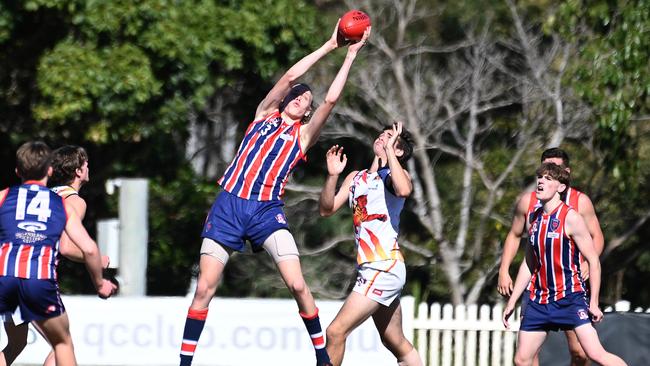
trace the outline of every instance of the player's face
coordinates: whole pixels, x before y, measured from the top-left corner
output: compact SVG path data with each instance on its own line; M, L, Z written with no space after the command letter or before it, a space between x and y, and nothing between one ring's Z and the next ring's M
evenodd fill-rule
M543 175L538 175L537 180L536 195L537 199L543 202L546 202L550 200L563 189L564 185L557 180L553 179L549 174L545 174Z
M89 166L88 161L85 161L81 168L78 169L78 173L80 177L82 182L84 183L89 181Z
M311 108L311 103L313 97L311 91L305 91L304 93L298 96L288 103L284 110L286 114L295 119L301 119Z
M392 136L394 132L391 130L384 130L375 140L373 144L373 150L376 156L382 157L385 155L385 151L384 147ZM394 144L395 152L397 156L400 156L404 153L401 149L397 148L397 139Z

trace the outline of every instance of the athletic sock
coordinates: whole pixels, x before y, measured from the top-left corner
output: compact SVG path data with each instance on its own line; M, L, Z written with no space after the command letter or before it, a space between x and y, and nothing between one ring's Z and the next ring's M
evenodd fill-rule
M316 309L315 313L311 315L303 314L305 313L300 312L300 315L306 327L312 341L315 350L317 362L317 366L324 365L322 366L331 365L331 362L329 356L325 347L325 339L322 330L318 313L318 309Z
M200 310L195 310L190 308L187 317L184 329L183 338L180 354L180 366L191 366L194 354L199 338L204 327L208 312L208 308Z

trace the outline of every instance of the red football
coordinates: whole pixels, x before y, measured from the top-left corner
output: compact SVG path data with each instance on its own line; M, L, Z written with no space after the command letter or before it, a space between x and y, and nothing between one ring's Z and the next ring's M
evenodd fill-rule
M365 13L361 11L357 10L350 10L343 15L339 23L339 32L345 39L350 40L359 41L363 36L364 32L367 27L371 25L370 17Z

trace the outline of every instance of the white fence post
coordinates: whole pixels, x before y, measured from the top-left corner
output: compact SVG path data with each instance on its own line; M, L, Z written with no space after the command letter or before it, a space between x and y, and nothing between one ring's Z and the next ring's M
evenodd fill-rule
M430 332L430 348L429 346L430 354L430 360L429 365L439 365L440 359L440 332L436 329L432 329ZM430 313L431 313L430 319L434 324L440 321L441 317L441 307L439 303L434 303L431 307Z
M428 342L427 335L428 329L424 327L420 327L417 331L417 345L421 360L426 364L430 350L428 346L429 340ZM429 319L429 306L424 302L419 304L418 309L418 319Z
M451 366L452 362L452 331L447 327L442 333L442 366ZM449 304L445 304L443 307L443 318L442 316L443 323L447 324L453 322L453 305Z
M476 330L467 330L467 339L465 357L466 362L466 366L476 366L476 348L477 334ZM467 318L468 324L477 324L477 315L478 307L476 304L472 304L467 307Z
M459 329L454 331L454 366L464 366L464 343L465 330ZM455 320L461 323L465 323L466 319L466 307L463 303L455 307Z

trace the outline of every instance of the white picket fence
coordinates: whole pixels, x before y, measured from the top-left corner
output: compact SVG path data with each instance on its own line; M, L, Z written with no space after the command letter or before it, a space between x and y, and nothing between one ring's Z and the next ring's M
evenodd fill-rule
M488 305L462 305L454 306L450 304L443 305L436 303L429 305L422 302L418 307L417 313L411 322L404 321L407 328L413 331L414 337L413 341L426 365L433 366L513 366L513 359L516 346L516 333L519 328L519 307L510 319L510 329L505 329L502 323L503 306L499 304L492 307ZM629 301L621 301L614 306L616 311L630 311ZM633 311L650 313L650 308L646 310L638 308ZM614 310L610 307L605 309L606 312Z

